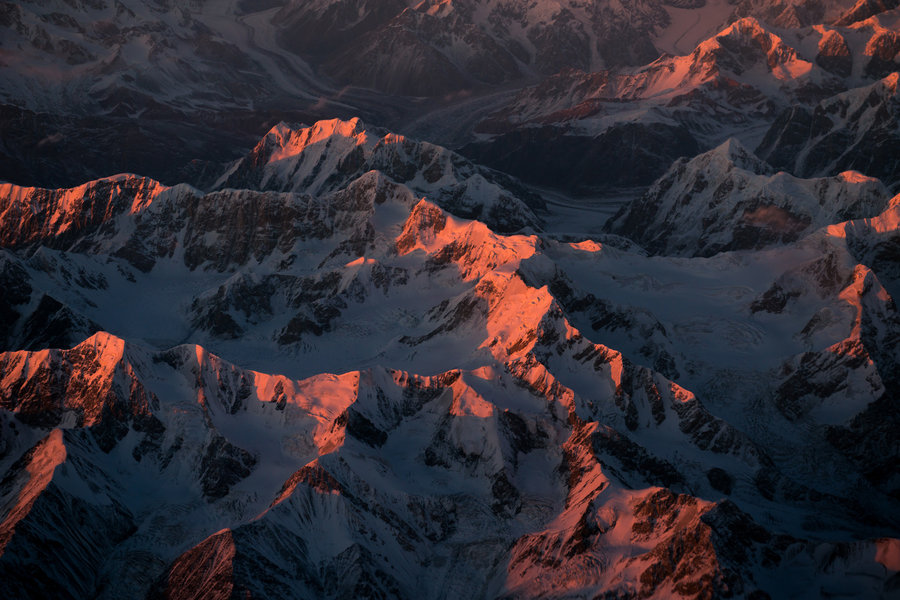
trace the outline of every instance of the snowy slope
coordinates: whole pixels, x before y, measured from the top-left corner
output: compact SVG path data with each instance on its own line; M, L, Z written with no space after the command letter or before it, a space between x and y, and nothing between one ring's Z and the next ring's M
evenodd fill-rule
M722 251L755 249L797 240L814 230L829 224L851 219L876 216L888 207L891 195L881 182L852 171L846 171L832 178L802 180L783 172L776 172L732 138L715 149L691 159L681 159L640 198L625 206L607 224L608 231L633 240L652 253L679 256L710 256Z
M359 121L327 121L304 128L278 127L229 170L215 193L125 175L62 191L3 186L2 238L7 350L0 355L0 469L0 587L10 596L41 597L67 589L72 597L191 596L513 598L637 593L649 598L756 592L811 597L852 589L863 598L890 594L896 571L897 453L892 444L900 316L890 292L899 281L889 254L896 245L898 204L877 181L850 173L832 179L804 180L776 173L736 142L672 167L669 186L643 203L646 223L707 224L668 232L674 253L693 254L682 232L725 245L757 197L808 222L772 248L685 259L625 251L590 240L563 243L538 233L509 235L443 208L445 191L481 171L449 151L364 128ZM47 296L68 312L52 336L34 334L28 324ZM53 539L53 564L35 572L33 557ZM517 199L505 219L526 218L531 209ZM73 523L86 523L101 536L85 537ZM715 197L728 211L707 207Z
M586 70L647 63L675 47L689 48L738 17L752 16L783 27L830 22L838 9L850 9L852 2L832 1L817 10L796 9L797 2L743 2L735 7L723 2L683 2L541 1L455 0L451 2L427 2L352 0L254 3L210 0L182 5L134 0L100 2L22 2L9 5L3 21L3 100L21 107L52 112L109 111L132 115L163 110L195 110L212 107L261 108L258 104L283 105L290 100L313 104L322 96L336 101L332 88L313 72L314 68L341 83L379 89L391 93L436 96L455 93L479 84L497 84L574 67ZM780 11L800 17L774 16Z
M591 592L640 587L648 597L662 597L672 588L753 589L777 582L782 569L792 570L798 586L814 580L827 591L852 582L864 593L878 594L878 579L844 573L880 569L873 556L891 565L891 541L818 544L818 552L841 554L833 577L821 579L808 566L819 561L801 539L772 535L729 501L713 502L638 483L642 471L680 488L680 473L669 464L641 454L626 436L599 422L574 393L544 374L537 382L538 365L516 372L454 371L427 378L384 368L297 381L238 369L192 345L154 352L100 333L72 350L1 355L6 368L4 406L18 421L4 419L6 479L4 499L10 508L3 522L3 589L16 596L35 596L67 589L74 596L116 597L157 592L176 597L247 592L268 597L312 598L357 595L404 597L531 597L556 590L561 573L547 559L566 561L566 587ZM49 538L58 541L51 565L81 564L78 576L56 567L29 574L25 555ZM753 569L757 555L786 544L797 553L781 565ZM54 405L28 384L41 377L66 388L65 402ZM657 424L698 406L677 387L678 400L657 414ZM51 515L63 523L78 520L105 535L85 539L76 529L55 527ZM648 391L670 397L655 381L642 380ZM698 541L685 553L684 538ZM677 429L662 435L683 437ZM504 556L513 545L508 568Z
M854 169L882 179L894 189L900 181L900 163L897 158L900 145L900 102L897 91L900 72L895 71L883 79L869 86L852 90L821 101L813 108L796 107L783 112L769 130L757 150L758 154L774 165L808 177L832 172L842 169Z
M789 125L786 136L799 138L786 155L808 150L813 144L801 130L809 125L815 106L837 93L865 97L869 85L898 69L895 10L845 28L821 25L801 28L774 27L750 16L740 19L678 56L664 55L642 67L588 72L578 69L567 69L519 92L513 101L474 127L482 138L462 149L464 154L544 187L566 181L571 188L648 185L678 156L692 156L735 136L749 147L757 147L768 129L767 142ZM872 171L843 162L820 169L795 171L799 176L830 175L852 168L873 176L886 177L884 170ZM557 154L566 155L569 149L575 150L557 165L551 158ZM552 156L542 168L541 153ZM885 135L890 136L890 125L885 122ZM792 113L798 113L795 121L787 121Z
M87 2L21 2L8 5L3 22L2 101L33 110L56 113L111 112L135 117L145 113L210 108L248 108L261 101L282 102L287 98L315 103L317 87L309 67L302 60L272 43L271 27L266 20L272 11L246 14L235 10L234 2L214 0L183 5L132 0L112 2L103 0Z
M830 26L838 12L852 8L851 1L808 2L796 0L730 3L724 0L692 1L463 0L428 2L354 0L245 2L217 0L181 4L143 0L68 2L42 0L9 4L0 23L0 178L23 184L60 188L124 171L138 172L171 184L185 181L206 188L220 164L244 153L257 137L280 121L312 121L320 118L363 116L367 122L453 145L479 140L472 127L516 89L550 79L549 85L581 88L549 102L518 101L504 126L518 129L485 150L473 149L467 155L538 184L582 190L608 182L614 186L649 185L675 158L708 149L735 135L754 148L774 115L797 102L808 104L892 72L893 29L886 12L870 7ZM611 146L655 148L656 152L632 151L625 159L602 149ZM726 48L712 49L706 42L727 28L741 31L725 38ZM542 167L535 155L543 148L560 163ZM760 25L765 35L737 25L745 18ZM705 48L700 65L687 58L698 45ZM424 136L422 124L449 119ZM628 163L642 165L633 178L623 174ZM609 81L597 91L593 80L599 72ZM498 132L497 123L486 123L481 132ZM533 128L535 122L557 125L551 129ZM590 161L610 166L590 170Z

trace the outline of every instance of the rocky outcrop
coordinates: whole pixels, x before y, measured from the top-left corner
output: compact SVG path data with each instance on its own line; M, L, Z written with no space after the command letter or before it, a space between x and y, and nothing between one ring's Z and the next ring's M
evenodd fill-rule
M898 73L893 73L875 84L843 93L821 102L813 108L795 107L783 112L769 130L755 153L776 167L785 169L801 177L822 176L850 169L881 179L889 186L896 186L900 173L895 158L900 141L897 136L899 107L897 96Z
M558 185L561 181L566 191L576 194L584 194L598 188L639 186L649 183L665 170L665 166L677 157L695 154L699 149L698 142L684 126L654 124L624 123L612 127L595 136L573 135L566 129L552 126L523 128L497 136L489 141L473 143L462 148L461 152L475 160L515 175L535 185Z
M835 25L844 26L849 26L881 13L897 8L900 4L895 0L858 0L852 7L847 10L835 21Z

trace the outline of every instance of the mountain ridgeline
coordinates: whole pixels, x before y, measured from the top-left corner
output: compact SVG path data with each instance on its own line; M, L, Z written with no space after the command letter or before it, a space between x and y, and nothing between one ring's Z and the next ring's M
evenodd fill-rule
M0 6L1 49L0 82L0 311L0 596L12 598L119 599L668 599L891 598L900 593L900 311L900 176L897 91L900 9L893 0L520 1L516 0L191 2L39 1Z

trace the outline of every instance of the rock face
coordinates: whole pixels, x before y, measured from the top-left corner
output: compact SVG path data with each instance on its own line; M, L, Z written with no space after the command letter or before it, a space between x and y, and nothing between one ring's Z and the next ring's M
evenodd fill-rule
M496 350L510 358L503 374L452 371L431 378L380 369L295 381L239 370L193 346L152 353L101 333L68 352L4 354L4 409L17 416L12 448L23 447L35 427L52 430L10 468L6 486L18 501L3 524L9 536L1 562L7 591L37 595L64 587L102 596L141 591L141 582L116 576L118 569L141 569L155 578L150 596L226 595L236 590L273 597L315 597L339 584L348 593L402 597L446 593L442 580L482 581L508 573L479 593L531 597L555 590L560 560L567 565L566 581L584 591L615 590L612 573L626 573L651 596L670 586L691 590L756 588L758 557L791 547L813 559L801 539L774 536L728 500L716 504L666 489L701 484L676 464L649 454L638 441L661 436L681 440L716 462L772 471L764 456L749 440L709 414L691 394L645 369L630 365L614 352L557 329L546 315L532 350L517 344ZM63 570L43 570L38 578L24 573L18 560L27 547L39 547L41 535L76 535L54 527L40 508L52 501L78 507L80 519L110 529L96 548L61 547L96 557L77 583ZM544 366L574 360L601 380L615 378L605 409L555 379ZM109 469L127 465L142 478L154 472L166 484L136 498ZM863 567L874 546L858 543L828 548L844 556L849 569ZM415 484L372 466L402 457L418 473ZM64 402L46 406L49 398L33 381L65 387ZM624 540L647 549L637 556L616 554L608 540ZM431 574L434 584L412 582L398 566L406 564ZM216 520L201 523L190 517L211 501L218 506ZM226 523L233 523L180 552L186 540ZM265 468L281 475L283 483L257 475L253 489L249 477ZM231 481L221 492L210 493L210 481ZM205 459L212 451L222 466L212 470ZM520 390L511 397L499 389L517 382ZM464 493L443 494L438 482ZM502 559L511 545L509 572ZM244 461L225 465L231 453ZM312 459L292 474L284 470ZM62 564L71 564L71 554L61 553ZM85 483L98 490L84 497ZM594 568L602 555L608 568Z
M15 248L50 239L55 239L57 244L63 244L86 231L94 230L124 214L140 211L166 190L165 186L146 178L130 176L120 176L97 181L65 191L20 187L5 183L0 190L5 200L5 205L0 217L3 226L2 243L4 247Z
M105 573L102 563L152 577L160 559L157 551L182 535L168 529L166 514L180 514L186 531L193 528L189 512L227 496L258 467L259 447L249 444L253 452L240 448L227 439L228 421L236 415L254 413L289 436L317 420L285 403L293 384L281 378L272 379L236 369L192 346L159 353L149 353L106 334L97 334L71 350L3 354L4 465L2 542L0 562L5 592L16 596L37 597L62 590L73 597L128 594L148 582L120 580L114 572ZM53 540L54 568L39 568L25 557L34 552L47 556L46 540ZM111 470L127 464L132 474L110 479ZM170 382L161 400L151 381ZM156 482L144 491L134 489L148 476ZM78 532L86 526L101 535L87 537ZM67 570L79 564L77 577Z
M800 107L787 110L776 120L757 150L757 154L775 166L787 169L798 175L808 177L843 169L852 169L880 178L887 184L895 188L900 178L900 167L896 158L900 142L898 138L900 107L898 99L898 73L896 72L870 86L849 91L820 102L812 109Z
M136 269L148 272L160 258L179 257L190 270L202 266L222 271L253 258L261 260L275 252L288 252L297 242L329 238L341 231L349 250L372 237L372 225L365 222L377 206L391 200L412 207L416 193L425 193L453 213L470 218L477 217L503 231L541 227L534 210L542 210L543 201L509 177L478 166L441 147L412 141L393 134L366 131L357 120L319 122L311 127L294 130L280 125L267 135L248 156L234 163L216 185L220 189L206 194L187 185L168 187L146 178L123 175L60 191L7 185L0 186L6 209L0 212L0 238L8 248L46 247L60 250L102 252L126 259Z

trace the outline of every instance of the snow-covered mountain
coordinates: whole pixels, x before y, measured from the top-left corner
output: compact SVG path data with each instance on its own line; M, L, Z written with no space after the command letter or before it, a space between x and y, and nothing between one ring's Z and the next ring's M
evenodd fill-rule
M232 2L210 0L188 3L98 0L67 2L33 0L6 5L2 23L4 60L0 69L4 82L0 92L3 102L42 112L104 112L135 117L145 113L171 111L252 107L264 102L283 105L286 100L314 103L318 95L310 69L302 60L272 43L271 26L265 20L272 10L235 12ZM224 61L230 68L219 68Z
M252 154L231 167L214 193L125 175L62 191L3 186L2 240L7 352L1 354L0 586L8 596L39 597L65 590L73 597L174 596L348 597L519 598L638 593L648 596L763 593L816 596L852 588L864 598L890 594L896 572L897 454L891 445L900 318L891 295L898 276L881 256L897 235L897 204L876 181L856 175L809 181L776 174L735 142L672 168L672 189L709 178L711 187L757 189L775 204L790 191L811 224L774 249L692 258L653 257L591 241L561 242L537 232L505 235L441 207L441 187L422 174L440 171L450 189L479 170L446 150L364 130L359 122L331 121L271 131ZM67 312L50 339L29 333L45 297ZM49 540L54 540L52 566L34 566ZM719 234L734 226L727 211L714 211ZM86 337L69 349L38 349L67 338ZM229 177L259 189L225 187ZM520 199L506 210L531 212ZM725 194L721 201L739 207L742 199Z
M797 240L814 230L836 222L878 216L888 207L891 194L880 181L853 171L846 171L834 177L817 179L799 179L784 172L776 172L733 138L716 148L691 159L680 159L639 199L623 207L607 224L609 231L631 239L652 253L670 255L711 256L723 251L754 249Z
M678 156L692 156L735 136L749 147L757 147L766 129L772 128L763 144L767 147L776 143L773 138L787 128L787 138L800 137L796 144L821 156L801 129L808 127L817 103L834 103L846 95L864 101L870 86L885 87L900 66L896 61L896 10L848 27L816 26L797 29L776 28L750 16L739 20L698 44L693 51L679 56L664 55L643 67L590 72L568 69L518 93L513 101L478 124L475 129L485 137L462 150L475 159L545 186L552 181L566 181L574 191L595 186L649 185ZM854 168L875 177L890 175L882 165L851 165L851 160L842 160L842 170ZM795 173L802 176L836 174L834 163L815 171L802 168ZM545 148L564 159L541 165ZM893 121L888 117L876 120L889 137ZM870 127L874 117L865 117L862 128ZM796 155L796 147L782 151L787 155Z
M539 2L483 0L454 0L450 2L371 2L364 0L338 0L318 2L290 2L279 12L279 20L285 23L283 40L301 53L325 53L325 70L340 80L396 93L429 96L447 94L481 84L498 84L528 77L533 73L550 74L567 67L599 68L605 65L641 64L655 58L658 53L651 40L672 22L662 2L619 3L602 0L587 2Z
M784 111L774 123L757 150L758 154L772 164L803 176L813 176L830 173L843 169L854 169L880 178L895 189L900 185L900 162L897 158L900 147L900 97L898 93L899 72L895 72L869 86L851 90L822 101L812 108L796 107Z
M737 17L753 16L773 25L781 27L802 27L826 23L831 23L839 19L845 19L846 13L854 8L852 3L830 0L738 0L735 4L733 15Z
M900 15L896 0L225 0L31 0L0 5L0 295L0 596L12 598L525 599L891 598L900 593L900 412L900 201L897 170Z
M849 25L863 21L880 14L898 8L900 5L896 0L858 0L852 7L844 12L835 22L835 24L842 25Z
M173 183L203 180L204 161L219 163L235 159L255 143L260 135L281 120L313 120L324 116L389 114L404 102L367 93L345 93L324 79L302 58L279 44L274 18L278 4L216 0L177 2L149 0L33 0L4 4L0 16L0 179L31 185L55 187L71 186L89 179L134 171Z
M249 2L202 1L183 4L142 0L71 2L29 0L7 6L2 23L4 55L8 57L0 67L5 80L0 95L4 102L37 111L75 113L100 110L125 115L182 110L257 108L323 101L342 102L326 80L407 95L437 96L456 93L481 84L500 84L575 68L587 71L650 63L662 53L686 51L738 18L755 17L775 26L794 27L828 23L853 6L849 1L810 2L797 0L725 2L721 0L694 2L647 0L641 2L456 0L439 2L340 0ZM841 19L847 25L876 14L878 9L856 7Z
M282 123L272 129L247 156L235 162L213 185L217 188L244 188L319 194L344 187L350 181L372 171L378 172L418 194L425 194L455 214L478 219L501 231L515 231L527 226L539 228L539 220L531 210L543 210L543 200L506 175L477 166L458 154L427 142L420 142L377 128L366 127L358 118L345 121L339 120L321 121L309 127L291 127Z
M538 97L549 92L540 82L551 76L551 88L580 88L553 100L554 111L543 112L544 102L517 101L509 118L518 129L469 155L545 186L563 178L573 188L596 186L601 179L617 185L649 185L675 158L705 150L749 128L746 145L756 146L759 123L801 99L805 105L864 82L859 79L891 73L894 24L888 2L855 9L850 1L809 2L797 0L728 2L724 0L615 2L462 0L429 2L351 0L163 3L144 0L67 2L53 1L11 3L0 22L0 101L0 177L21 184L63 187L124 171L136 171L169 183L189 182L203 187L218 163L232 161L278 121L307 121L336 116L363 116L367 122L419 135L422 121L443 120L442 110L454 110L452 146L477 140L470 130L511 90L536 83ZM583 155L611 165L619 156L601 151L611 144L656 147L657 153L636 153L627 160L649 165L630 180L618 164L588 177L563 167ZM659 102L645 102L648 94L661 100L667 90L677 92L677 104L659 113ZM544 146L564 164L542 168L535 156ZM722 31L735 31L717 51L714 40ZM604 114L571 127L572 117L597 116L597 102ZM563 128L533 129L534 120ZM872 59L846 61L864 51ZM614 104L627 97L630 111ZM688 65L695 47L699 64ZM839 27L828 25L844 11ZM607 80L597 93L596 76ZM484 124L482 131L497 131L495 124ZM746 18L756 26L738 26Z

